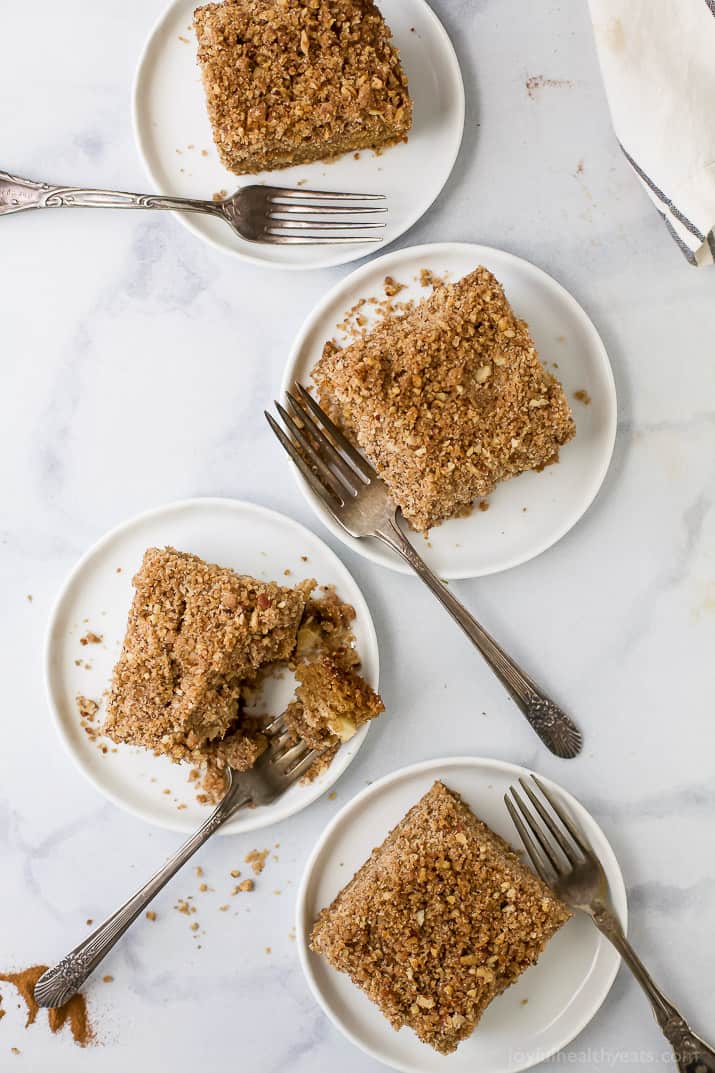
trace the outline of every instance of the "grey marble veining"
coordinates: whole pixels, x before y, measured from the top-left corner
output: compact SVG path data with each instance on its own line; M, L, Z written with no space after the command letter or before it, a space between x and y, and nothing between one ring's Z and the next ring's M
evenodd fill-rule
M177 841L115 810L78 776L51 730L42 685L41 655L46 618L63 576L87 546L120 520L168 500L201 494L243 497L284 511L319 531L353 571L373 611L381 643L383 692L389 708L336 792L268 833L209 843L200 859L212 886L253 847L281 843L254 896L222 914L218 890L201 911L201 950L173 903L197 887L192 875L183 876L158 900L156 924L141 923L105 964L115 981L89 989L103 1046L81 1052L39 1023L26 1032L8 990L0 1023L0 1069L46 1073L218 1069L233 1063L253 1073L308 1073L338 1066L346 1073L376 1073L379 1067L337 1034L314 1003L300 974L292 931L295 889L308 853L335 810L371 780L407 762L449 753L482 754L535 765L579 794L610 836L629 884L632 933L648 963L705 1034L715 1036L711 988L715 923L713 652L715 648L715 274L686 266L620 155L610 126L584 4L517 0L433 0L456 44L469 96L463 150L444 193L398 246L438 240L470 240L496 245L531 259L561 280L591 314L609 349L619 393L619 433L614 462L599 498L583 521L549 553L507 574L454 585L491 629L574 711L587 736L584 755L567 766L544 753L499 687L412 579L382 572L336 544L311 515L265 429L261 410L277 389L291 340L310 308L350 267L286 276L242 265L203 245L167 216L62 212L11 217L0 222L0 562L4 719L0 766L0 968L52 960L151 872ZM131 189L147 187L130 135L129 90L137 56L162 2L130 0L120 6L39 0L31 9L6 5L0 42L2 168L39 178ZM659 1033L634 983L622 973L599 1014L571 1047L588 1069L602 1052L618 1066L639 1050L666 1065ZM527 79L538 75L565 83L527 91ZM433 656L427 681L414 672L427 649Z

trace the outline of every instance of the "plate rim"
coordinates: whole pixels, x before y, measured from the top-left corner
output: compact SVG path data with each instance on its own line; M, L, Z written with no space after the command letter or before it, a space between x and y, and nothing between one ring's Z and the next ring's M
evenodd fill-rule
M457 91L457 112L455 126L455 142L444 177L431 199L415 214L408 216L406 225L379 248L384 250L406 234L429 210L443 191L452 174L463 143L466 118L466 93L459 59L451 39L443 23L427 0L408 0L420 8L432 22L436 34L440 37L449 61L451 79ZM272 270L299 271L317 270L336 267L373 256L374 251L368 249L358 253L350 253L350 246L336 247L336 251L341 249L346 252L323 257L310 264L295 262L279 263L253 255L241 249L231 249L199 231L187 213L171 212L173 216L193 235L227 256L231 256L250 264ZM170 0L151 25L141 48L132 80L130 103L131 124L136 150L149 180L157 186L157 192L170 197L171 192L162 189L150 165L141 134L140 109L140 84L153 42L174 9L186 0ZM239 182L246 176L235 176Z
M365 800L380 793L384 788L406 777L456 766L464 766L509 773L515 781L519 776L532 773L532 769L511 761L471 755L461 756L456 755L415 762L388 773L361 790L341 808L320 834L305 864L297 892L295 914L296 945L302 971L312 996L334 1027L356 1047L377 1061L403 1073L414 1073L415 1067L399 1061L386 1061L384 1056L358 1037L340 1021L323 997L312 970L306 931L304 924L308 887L320 855L337 826L357 807ZM602 839L610 855L608 880L610 891L618 917L625 932L628 925L627 890L618 859L609 840L589 810L569 791L549 777L538 773L540 779L550 789L554 790L568 805L584 812ZM533 1060L500 1069L500 1073L520 1073L549 1058L572 1042L594 1018L601 1008L612 987L621 963L621 956L614 949L613 965L596 1005L574 1031L543 1052L539 1051Z
M328 308L344 290L350 289L375 271L389 270L387 263L400 258L408 259L416 255L432 256L472 250L477 258L496 254L548 284L565 303L591 335L605 374L610 400L608 428L608 447L587 498L583 500L576 514L571 513L566 524L559 529L556 535L524 555L516 555L500 564L476 572L452 567L439 570L440 576L448 580L466 580L498 574L529 562L554 546L576 526L590 509L602 488L610 467L615 447L618 417L618 401L615 378L606 347L593 321L575 297L557 280L538 265L509 251L479 243L446 241L426 243L393 250L358 267L338 281L315 305L303 321L291 346L281 381L280 390L283 397L295 378L295 368L308 336L316 327ZM329 531L347 547L370 561L399 573L408 575L414 572L395 554L383 552L381 545L375 546L368 540L352 537L327 513L291 460L290 465L299 488L312 510Z
M52 603L45 626L42 650L42 666L45 697L50 719L63 746L76 768L101 796L125 812L154 827L191 835L196 825L182 820L182 814L164 819L148 816L142 808L133 805L113 792L86 766L65 730L58 706L53 695L52 675L53 637L58 618L71 589L89 562L118 536L142 523L165 513L199 506L240 508L290 525L296 530L308 533L351 580L356 598L353 602L360 605L357 610L366 629L370 660L375 669L373 688L378 689L380 653L378 638L371 612L361 589L344 563L322 538L294 519L280 512L251 501L218 496L202 497L198 496L175 500L133 515L105 532L89 546L66 574ZM279 809L267 823L260 820L261 810L239 813L217 829L215 833L222 836L239 835L269 827L282 822L313 804L342 776L358 754L370 729L367 723L351 739L353 746L344 766L331 781L326 780L319 794L299 806Z

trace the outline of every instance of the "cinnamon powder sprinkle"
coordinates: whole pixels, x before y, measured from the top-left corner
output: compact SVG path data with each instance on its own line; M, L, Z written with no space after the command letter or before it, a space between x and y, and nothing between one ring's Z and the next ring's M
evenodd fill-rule
M65 1024L69 1025L74 1041L80 1046L86 1046L94 1040L94 1033L90 1024L84 995L76 994L63 1006L47 1010L49 1027L53 1033L59 1032ZM17 989L27 1008L26 1028L36 1021L39 1007L34 998L34 988L38 980L47 970L48 966L38 965L13 973L0 973L0 981L9 983Z

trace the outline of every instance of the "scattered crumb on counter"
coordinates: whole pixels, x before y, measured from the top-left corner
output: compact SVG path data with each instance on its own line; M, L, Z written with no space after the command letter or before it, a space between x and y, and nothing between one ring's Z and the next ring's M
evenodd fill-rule
M245 862L251 865L253 872L257 875L261 873L265 867L265 863L270 851L267 849L260 851L254 849L247 854L245 858Z
M147 920L152 921L156 921L157 917L156 911L148 910L145 915Z
M574 398L578 401L587 406L592 402L591 397L589 393L586 389L580 389L574 392Z
M102 981L105 983L110 983L114 981L114 977L112 975L108 974L102 977Z
M91 630L86 633L84 637L80 638L80 644L84 646L91 644L100 644L104 638L100 635Z
M212 194L212 201L219 202L225 200L228 196L227 190L223 189L217 191Z
M479 509L481 512L485 512L489 510L490 505L488 500L483 499L479 501Z
M337 794L335 791L331 791L328 795L328 800L335 800L337 796Z

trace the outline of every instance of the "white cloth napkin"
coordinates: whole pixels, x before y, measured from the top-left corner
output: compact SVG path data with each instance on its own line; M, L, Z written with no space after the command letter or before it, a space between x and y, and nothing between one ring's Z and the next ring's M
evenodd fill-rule
M715 264L715 0L589 0L598 53L615 130L623 153L666 223L667 228L690 263L696 265Z

